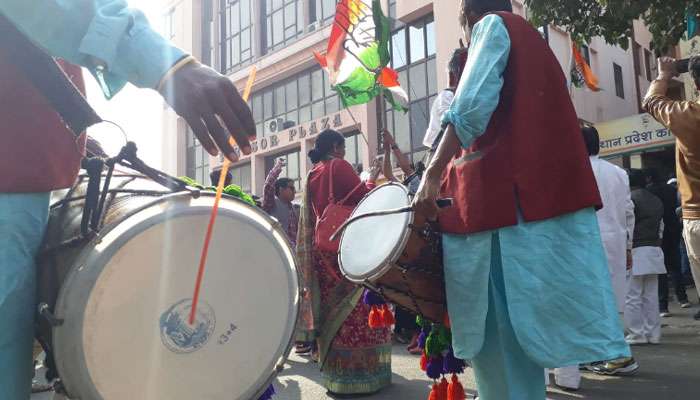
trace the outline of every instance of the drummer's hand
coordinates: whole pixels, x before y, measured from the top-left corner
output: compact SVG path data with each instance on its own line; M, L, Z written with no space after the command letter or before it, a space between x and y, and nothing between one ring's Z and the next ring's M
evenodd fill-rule
M255 125L250 109L239 94L236 88L230 80L209 67L196 62L190 62L172 75L162 88L161 94L177 113L185 119L207 152L214 156L218 155L217 146L230 161L236 161L238 157L228 139L232 136L244 154L249 154L251 150L249 138L256 136ZM222 127L222 120L226 128Z
M414 211L419 214L424 215L429 221L433 221L437 219L439 209L436 202L439 197L440 191L440 175L433 173L432 174L429 168L425 173L413 201Z

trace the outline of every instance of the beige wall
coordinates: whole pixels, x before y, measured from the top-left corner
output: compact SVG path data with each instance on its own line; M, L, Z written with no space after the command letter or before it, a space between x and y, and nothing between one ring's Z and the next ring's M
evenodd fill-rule
M592 71L599 77L602 91L594 93L585 89L571 89L572 100L581 119L591 122L599 122L637 114L637 97L634 79L632 51L609 45L599 38L590 42ZM397 0L397 18L407 23L431 13L434 13L436 32L436 54L438 88L447 87L446 64L463 33L458 23L458 0ZM324 51L330 31L330 25L322 29L307 33L300 39L281 50L256 59L257 77L253 90L256 91L311 67L316 63L311 51ZM163 1L165 12L175 6L176 12L176 43L196 55L200 55L201 9L201 0ZM299 146L304 157L313 143L313 136L302 138L289 136L297 127L277 134L276 144L258 152L241 162L251 162L253 191L260 194L264 180L264 161L267 157ZM164 114L164 164L169 172L180 174L185 173L185 123L167 110ZM338 129L345 131L359 129L364 133L369 145L363 153L363 164L368 167L377 150L377 131L376 102L365 105L351 108L358 122L353 123L347 111L337 113L342 122ZM571 63L571 44L568 34L562 30L550 26L550 44L568 79ZM624 100L616 96L612 62L621 66L623 70L625 93ZM634 24L637 41L647 48L650 36L644 26L638 22ZM244 87L250 68L243 68L230 76L240 90ZM253 22L254 53L260 54L259 26ZM513 0L514 12L526 16L528 11L520 0ZM640 90L643 96L648 82L643 78L640 82ZM302 177L309 167L308 163L302 166ZM212 158L209 165L215 165L220 161ZM382 0L386 11L389 0ZM219 28L216 22L212 28L217 33ZM213 1L213 6L218 7L219 1ZM301 124L308 129L311 123ZM316 124L323 122L317 119Z

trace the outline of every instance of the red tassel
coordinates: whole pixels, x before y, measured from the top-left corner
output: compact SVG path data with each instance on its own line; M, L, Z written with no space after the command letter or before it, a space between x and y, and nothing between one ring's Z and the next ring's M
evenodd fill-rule
M370 311L368 323L370 328L374 329L381 328L384 326L384 322L382 318L381 312L377 306L372 306Z
M448 381L443 377L438 387L438 400L448 400L448 390L449 384L448 386Z
M427 371L427 365L428 361L427 356L424 351L421 356L420 363L420 367L423 372Z
M458 378L456 374L452 374L451 382L449 385L447 395L447 400L466 400L466 395L464 389Z
M382 307L382 317L384 324L385 328L389 328L396 323L395 318L388 304L384 304Z
M439 397L439 388L438 384L434 384L430 393L429 396L428 400L441 400Z
M443 324L447 329L451 329L451 324L449 316L450 315L446 312L445 311L444 317Z

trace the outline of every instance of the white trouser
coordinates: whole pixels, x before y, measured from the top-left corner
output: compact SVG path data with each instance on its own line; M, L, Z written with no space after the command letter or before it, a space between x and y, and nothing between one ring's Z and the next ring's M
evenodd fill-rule
M624 318L627 329L629 333L627 337L629 341L658 343L661 336L658 293L658 275L653 274L647 275L639 275L635 276L630 273L627 278L628 288Z
M545 369L545 381L546 385L550 385L549 377L549 373L554 372L555 382L558 386L570 389L579 389L581 380L581 374L578 366L571 366L569 367L556 368L552 370L548 369Z
M684 227L683 236L685 241L692 275L697 289L700 290L700 220L684 220Z

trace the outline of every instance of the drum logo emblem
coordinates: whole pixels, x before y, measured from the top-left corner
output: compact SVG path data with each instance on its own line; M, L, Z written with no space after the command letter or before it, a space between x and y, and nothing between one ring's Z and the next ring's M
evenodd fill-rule
M182 354L195 352L204 346L210 338L215 328L216 322L214 311L211 306L200 300L198 304L194 324L190 326L188 319L191 311L192 303L192 299L184 299L174 304L161 315L160 322L160 331L163 344L171 351L175 353Z

